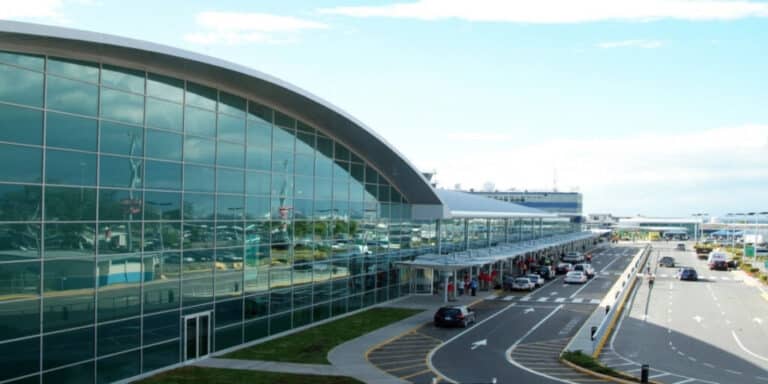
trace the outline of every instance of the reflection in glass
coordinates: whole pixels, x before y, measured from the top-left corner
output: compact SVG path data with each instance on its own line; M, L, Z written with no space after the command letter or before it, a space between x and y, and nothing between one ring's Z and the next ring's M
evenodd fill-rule
M101 79L102 85L110 87L124 90L136 93L144 93L144 83L145 73L141 71L118 67L106 64L104 64L102 70Z
M105 121L101 121L100 142L100 151L103 152L131 156L142 156L144 152L143 149L143 140L144 130L140 127L126 125Z
M167 129L177 131L182 131L182 126L183 116L182 105L152 98L147 98L146 103L147 125L153 127Z
M269 195L271 190L271 174L267 173L259 172L246 172L246 194L252 194Z
M141 209L142 195L141 191L136 191L112 189L99 189L99 220L103 221L138 220L141 216Z
M96 219L96 190L91 188L49 187L45 187L45 206L44 219L48 221L91 221Z
M161 251L176 250L180 249L182 237L180 223L176 222L162 222L158 223L144 223L144 230L143 249L145 252L152 251Z
M270 216L270 208L271 198L264 196L255 196L251 197L247 197L247 201L246 216L250 219L268 219Z
M51 184L58 184L81 185L94 186L96 183L96 155L77 152L54 150L50 149L46 151L46 183Z
M146 156L151 157L170 160L181 160L182 148L182 136L174 133L149 129L146 131L147 137L147 143Z
M246 101L244 98L227 93L223 92L220 92L220 96L219 112L228 114L237 117L245 119L246 115Z
M216 216L218 220L243 220L244 208L244 199L242 196L226 195L218 195L217 201Z
M43 103L43 74L9 66L0 64L0 101L5 101L13 103L42 107Z
M245 149L244 145L218 142L217 161L217 165L231 167L244 168L244 161Z
M0 221L30 221L39 220L41 213L41 186L10 184L0 184Z
M95 249L95 225L91 224L45 224L45 250L44 258L51 258L74 257L94 255Z
M185 161L209 164L214 164L215 160L215 143L213 140L209 140L188 136L184 140L184 155Z
M33 144L40 145L42 141L42 112L36 110L8 105L0 104L0 141L7 141L28 144Z
M165 76L150 73L148 74L147 89L147 93L148 95L180 103L183 102L184 93L183 89L185 81Z
M67 259L45 260L44 265L43 288L44 286L43 306L44 312L43 325L46 332L90 324L94 321L94 289L95 274L94 261L92 257L83 259Z
M184 124L186 133L201 136L212 138L216 136L216 115L212 112L192 107L186 107L185 110Z
M165 189L172 189L176 190L181 189L181 168L180 164L156 161L146 161L146 185L148 188Z
M99 182L101 186L131 188L139 188L142 186L143 174L143 159L135 157L131 158L106 156L101 156L100 165L100 177Z
M214 195L210 194L192 193L184 193L183 216L184 220L208 220L213 219L214 211Z
M245 139L245 120L220 113L218 116L218 133L217 138L220 140L225 140L239 143L243 143Z
M4 164L0 169L0 181L27 182L40 182L42 178L42 154L41 150L37 148L23 147L5 144L0 144L0 164Z
M103 88L101 94L101 117L129 123L140 124L144 124L144 97L137 95Z
M187 92L185 101L188 105L192 105L210 110L215 110L216 108L217 93L216 89L190 82L187 82Z
M80 82L48 75L47 80L47 107L56 110L84 115L93 116L97 115L98 101L98 93L99 89L97 85Z
M214 168L208 167L189 165L185 165L184 170L185 174L184 181L184 191L210 192L215 192L215 173Z
M144 220L181 220L181 197L180 193L147 191L144 196Z
M267 171L271 170L271 151L261 149L257 147L249 146L247 148L247 168L253 170L260 170Z
M32 55L20 53L0 51L0 62L11 64L18 66L26 67L32 69L39 71L43 71L44 69L45 58L42 56Z
M183 246L186 249L196 249L211 248L214 246L215 226L213 222L188 222L183 224L184 237L183 240L184 241Z
M74 363L79 361L86 360L93 358L94 348L94 327L90 327L82 329L43 336L43 369L51 369L60 366ZM55 381L45 381L49 383Z
M110 257L99 257L97 264L99 290L98 295L98 318L100 322L139 315L141 302L140 297L140 284L142 277L142 263L138 254Z
M88 119L67 115L49 112L47 115L46 136L46 144L49 146L76 149L90 151L96 151L97 137L97 121L92 119Z
M42 245L40 228L40 224L0 224L0 261L27 260L40 257L41 243Z
M48 72L83 81L87 81L93 83L98 83L99 79L99 69L97 64L83 62L75 60L59 58L49 58L47 68Z
M238 193L244 193L244 171L239 171L219 168L217 172L217 192Z
M109 383L116 382L122 379L137 375L141 372L140 365L140 350L136 350L120 354L111 356L97 360L97 375L96 379L98 383Z
M99 254L131 253L140 251L141 247L141 223L137 222L127 222L125 223L120 223L100 224L98 234L97 233Z
M3 293L7 298L0 299L0 329L4 329L0 336L0 341L8 340L38 334L41 332L40 327L40 300L38 296L28 294L18 297L13 297L17 294L11 293ZM37 264L37 282L38 288L40 283L39 277L39 261ZM8 355L3 355L5 361ZM13 300L8 302L2 302L6 300Z

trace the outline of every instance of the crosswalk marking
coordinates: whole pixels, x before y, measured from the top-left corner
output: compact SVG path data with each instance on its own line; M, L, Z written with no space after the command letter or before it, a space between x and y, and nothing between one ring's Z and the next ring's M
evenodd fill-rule
M581 303L583 302L583 298L576 298L571 301L574 303Z
M514 296L505 296L505 297L501 299L504 301L510 301L514 299Z
M590 304L598 304L602 301L599 299L591 299L590 302Z
M531 298L530 296L526 296L522 298L521 297L520 301L526 302L530 300Z
M555 301L557 303L561 303L565 301L567 299L563 297L559 297L561 298L556 298Z
M550 298L546 297L541 297L543 298L540 298L536 301L541 302L545 302Z

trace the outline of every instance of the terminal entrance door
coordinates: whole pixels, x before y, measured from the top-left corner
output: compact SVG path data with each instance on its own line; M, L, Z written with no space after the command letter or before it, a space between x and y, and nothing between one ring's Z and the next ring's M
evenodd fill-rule
M210 348L211 334L210 330L211 326L210 321L211 312L200 313L184 316L184 339L185 343L184 352L184 360L195 360L207 356L210 352Z
M432 294L433 284L433 270L430 268L414 268L412 287L413 287L412 292L416 294Z

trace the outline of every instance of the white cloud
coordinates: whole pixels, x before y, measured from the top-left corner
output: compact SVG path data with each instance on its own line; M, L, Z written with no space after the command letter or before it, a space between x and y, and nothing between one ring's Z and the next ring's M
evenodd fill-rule
M327 24L292 17L258 13L220 12L202 12L196 15L196 23L205 30L184 35L185 40L193 43L205 45L218 44L235 45L251 43L279 43L291 41L295 38L295 34L305 30L322 29L328 28Z
M63 0L26 0L24 1L3 1L2 7L0 7L0 19L26 20L33 19L39 19L58 20L62 19L61 10L63 4Z
M348 6L320 9L320 13L362 17L377 17L406 18L426 20L458 19L472 21L530 23L552 24L559 23L578 23L604 21L647 21L665 19L694 20L731 20L750 17L768 17L768 3L747 0L554 0L420 0L412 2L404 2L372 6Z
M608 48L606 49L616 48L635 47L640 48L651 49L660 47L664 44L660 41L652 40L622 40L624 41L603 42L596 45L601 48Z

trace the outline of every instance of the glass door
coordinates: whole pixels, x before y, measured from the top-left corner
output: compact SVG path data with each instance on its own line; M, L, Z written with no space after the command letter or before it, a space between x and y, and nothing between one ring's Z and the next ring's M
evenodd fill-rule
M418 294L431 294L433 289L433 270L430 268L415 268L414 270L415 272L413 276L414 280L414 284L413 293Z
M205 312L184 316L184 338L185 342L184 355L184 360L195 360L207 356L210 351L210 312Z

